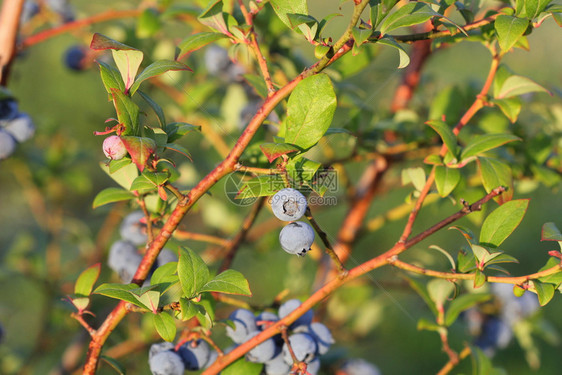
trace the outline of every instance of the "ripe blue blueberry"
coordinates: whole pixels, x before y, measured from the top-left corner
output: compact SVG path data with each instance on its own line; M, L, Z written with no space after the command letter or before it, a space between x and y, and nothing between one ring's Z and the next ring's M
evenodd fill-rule
M209 344L205 341L200 339L196 341L191 340L181 345L178 351L184 363L186 370L190 371L194 371L202 369L207 363L210 355L210 349Z
M66 66L70 69L76 71L83 71L86 67L86 57L88 52L86 47L76 45L78 46L72 46L67 49L64 56L64 61Z
M152 375L183 375L185 368L184 364L180 356L176 352L172 351L162 351L152 357L149 361L149 365Z
M279 308L278 314L281 319L287 316L301 305L301 301L294 299L290 299L283 303ZM313 316L313 310L308 310L294 322L291 326L293 328L300 326L307 326L311 324Z
M300 219L305 213L307 206L306 198L297 190L290 188L285 188L276 193L271 199L271 205L274 215L282 221L295 221Z
M17 102L13 99L9 98L10 99L6 99L0 100L0 125L4 126L6 121L12 120L17 117L19 113L18 106Z
M134 211L125 217L120 227L120 234L123 239L129 241L135 245L138 246L146 244L148 238L146 231L146 225L139 221L145 217L143 211Z
M321 355L325 354L329 349L331 345L335 342L329 329L323 324L318 322L314 322L309 325L307 334L308 333L315 339L318 349L318 354Z
M341 368L341 372L342 372L346 375L379 375L381 374L378 368L374 365L368 362L363 359L350 359L343 364Z
M481 328L481 331L474 344L483 350L487 355L492 356L495 352L495 348L505 348L509 343L513 335L513 332L511 328L505 321L498 317L493 316L489 316L484 322Z
M313 375L317 375L320 369L321 364L319 358L316 358L307 364L307 370L308 374Z
M103 143L102 147L104 153L107 158L114 160L119 160L127 155L127 150L123 142L120 137L116 135L113 135L106 138Z
M227 325L226 329L226 333L235 343L239 344L245 342L249 334L257 330L256 320L254 315L251 311L244 309L237 309L231 313L228 319L232 321L235 326L235 329Z
M204 368L208 368L210 366L217 360L218 356L218 352L215 350L211 350L209 354L209 357L206 364L205 363Z
M268 327L268 325L263 323L264 322L276 322L280 319L279 318L276 314L270 312L264 311L263 311L255 319L259 329L262 331ZM259 323L262 322L261 324Z
M317 346L313 337L306 333L294 333L289 336L289 342L294 353L298 361L309 363L313 361L315 357L315 353L317 352ZM284 358L287 363L292 363L292 357L287 346L286 342L283 346L283 354Z
M130 242L121 240L114 243L109 250L108 265L111 269L118 273L121 279L125 283L130 283L143 257L138 252L136 246Z
M5 126L4 130L12 135L16 141L20 142L20 143L28 140L34 135L35 131L35 126L30 116L24 113L20 113L17 117L9 121Z
M149 360L156 355L161 352L166 351L173 351L174 349L174 345L173 343L164 341L165 342L156 343L151 345L149 349L149 354L148 356Z
M167 248L163 248L165 249L162 249L156 260L157 267L159 267L165 264L178 261L178 258L177 253Z
M283 357L283 353L281 352L273 358L266 362L264 369L266 375L285 375L290 373L291 365L286 362Z
M264 363L274 357L276 353L276 346L274 341L271 337L251 349L246 355L246 359L250 362L259 363ZM254 331L248 335L246 341L254 337L260 333L259 331Z
M15 150L16 148L16 142L12 135L0 128L0 160L8 158Z
M314 242L315 234L313 229L309 224L299 221L288 223L281 231L279 237L280 244L284 251L290 254L295 254L299 256L304 256L307 252L311 250L311 246Z

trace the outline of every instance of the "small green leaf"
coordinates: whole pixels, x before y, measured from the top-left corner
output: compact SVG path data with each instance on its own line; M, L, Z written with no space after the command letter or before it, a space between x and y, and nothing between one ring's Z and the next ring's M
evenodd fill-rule
M136 299L143 305L148 307L156 315L159 304L160 298L161 293L157 290L143 290L138 295L135 290L131 291L131 292ZM156 289L158 286L153 284L149 287Z
M125 85L125 89L128 90L132 86L136 76L139 67L143 59L143 53L138 50L117 50L113 49L112 52L113 57Z
M259 146L262 151L270 163L271 163L280 156L299 151L299 148L293 145L284 143L264 143Z
M169 177L170 174L166 172L158 172L144 171L143 174L152 184L156 186L161 185L168 181Z
M121 92L125 91L125 86L122 78L118 70L105 63L102 61L98 61L99 66L100 70L100 75L105 88L108 94L111 94L113 88Z
M554 295L555 289L554 285L547 283L543 283L537 280L530 280L537 294L540 306L545 306L552 299Z
M203 47L216 41L227 37L225 34L214 32L203 32L188 36L179 43L178 47L179 51L178 55L176 59L180 60L191 53Z
M96 288L93 293L98 294L132 303L133 304L149 311L152 310L143 304L133 295L131 291L140 288L135 284L128 284L108 283L104 283Z
M114 172L110 171L113 161L111 162L109 167L104 163L100 163L100 166L108 175L110 177L116 182L124 188L128 190L130 189L132 182L136 179L139 174L137 167L131 163L129 158L129 164L125 166Z
M355 27L352 30L352 35L355 42L358 45L365 43L372 34L372 30Z
M455 286L453 282L443 279L431 279L427 285L427 289L429 296L434 303L438 306L443 306L446 301L454 290Z
M402 69L408 66L410 62L410 57L404 49L395 39L388 35L385 35L376 42L380 44L392 47L398 50L399 54L399 62L398 69Z
M484 221L481 231L479 241L487 246L498 247L517 227L521 222L528 208L529 200L525 199L508 201L494 210Z
M165 341L169 342L173 342L175 338L177 329L175 323L175 319L167 313L163 312L162 313L154 314L152 316L154 325L158 333Z
M497 105L507 118L514 124L519 115L522 105L521 99L518 97L510 97L512 98L500 99L494 99L490 102Z
M457 139L452 130L448 124L440 120L432 120L425 123L430 126L434 131L438 133L441 138L443 142L454 157L457 157L458 151Z
M326 45L319 44L315 47L314 54L314 55L316 59L320 59L322 58L329 52L330 48L330 47Z
M150 156L155 152L156 148L156 144L154 140L150 138L142 137L128 136L124 136L126 137L121 137L122 141L130 155L132 160L140 171L143 171Z
M151 277L151 284L165 284L178 282L180 280L176 274L177 270L177 262L169 262L157 268L153 273Z
M556 223L550 222L548 222L544 224L543 225L541 233L541 241L562 241L562 234L555 224Z
M168 142L174 142L191 131L196 130L200 130L202 127L182 122L174 122L166 125L165 130L168 135Z
M89 267L80 274L75 284L74 293L79 295L88 296L90 295L94 285L98 279L101 269L101 265L102 264L98 263Z
M181 247L179 253L179 259L177 267L177 271L184 295L188 298L191 298L200 293L200 289L209 281L209 269L201 257L191 249L185 247Z
M142 82L150 78L160 75L169 71L193 71L188 66L180 62L171 60L158 60L147 67L137 76L133 83L130 87L130 95L133 95L137 90Z
M406 279L412 289L421 297L431 310L436 317L438 315L438 311L436 306L434 302L430 296L427 290L426 286L419 281L413 278L406 277Z
M255 363L246 361L245 358L240 358L228 366L223 370L221 372L222 375L257 375L261 374L264 365L260 363Z
M399 28L423 23L435 16L442 16L436 12L427 4L419 2L406 3L407 4L400 8L395 12L391 14L381 23L380 28L381 34L386 34L391 31Z
M556 286L560 285L562 282L562 272L559 271L559 272L546 276L539 278L539 281L543 283L548 283L552 284ZM555 267L559 267L560 265L560 258L550 257L546 264L542 267L539 270L539 272Z
M495 19L494 26L496 31L500 48L505 52L512 48L520 37L521 37L526 30L529 24L529 20L507 15L501 14Z
M295 145L303 149L307 149L315 145L323 136L331 124L337 105L336 97L332 83L329 77L325 74L318 74L306 78L297 85L288 100L285 138L285 142Z
M472 270L476 267L475 261L476 261L474 256L472 252L467 252L462 250L458 252L457 259L457 270L462 273L466 273L471 271Z
M492 363L488 355L483 352L480 348L475 346L470 346L471 352L472 361L473 375L499 375L494 372Z
M263 196L268 196L272 195L281 189L285 187L283 179L278 175L261 175L250 180L243 184L234 199L239 199L241 200L251 198L255 198Z
M94 199L92 206L94 209L98 207L103 205L120 201L130 200L135 198L134 194L129 191L119 188L111 187L103 190L98 193Z
M553 0L516 0L516 14L520 16L532 19L538 16L542 12L544 11L547 6Z
M459 169L452 168L448 168L444 166L436 166L435 173L435 183L440 196L445 197L449 195L452 192L459 182L461 178L461 174Z
M228 294L233 294L251 296L252 294L250 290L248 282L240 272L230 269L221 273L205 284L200 290L200 292L218 292Z
M321 168L322 164L318 162L305 158L299 155L289 160L286 167L287 173L290 179L297 181L311 181L314 177L317 171Z
M453 300L448 307L445 314L445 326L451 326L455 322L458 317L460 313L480 303L486 302L491 298L491 294L477 293L471 293L462 295Z
M536 83L530 79L522 76L512 75L506 79L501 88L496 96L496 99L508 98L521 95L532 92L542 92L551 93L543 87Z
M402 180L402 184L405 185L411 182L418 191L423 190L426 182L426 176L423 168L419 167L417 168L409 168L403 169L401 174Z
M443 327L425 318L420 318L417 323L416 329L420 331L423 330L439 332L442 331Z
M156 186L143 174L142 174L136 178L131 185L130 190L132 191L136 191L141 194L144 194L152 191L156 189Z
M181 319L184 321L190 320L198 314L204 314L203 308L199 305L184 297L183 297L179 299L181 314Z
M141 91L138 91L138 93L147 103L152 109L155 113L159 122L161 128L165 130L166 122L164 112L160 105L157 103L151 98L148 95Z
M273 8L276 14L287 27L293 29L293 25L289 19L288 14L297 14L308 15L308 9L306 0L270 0L270 4Z
M131 164L132 162L131 158L127 156L119 160L111 160L109 163L109 174L112 174L125 167Z
M472 230L463 226L457 225L453 226L452 226L448 229L454 229L459 231L468 242L469 245L472 244L476 243L475 236Z
M131 135L135 136L140 134L139 119L139 107L126 95L122 92L116 89L112 89L111 94L118 118L119 123L123 125L125 129L122 133L123 136Z
M222 10L223 6L223 0L211 0L207 7L201 13L198 17L199 22L216 30L227 35L231 35L229 31L224 18L225 14Z
M126 373L125 367L119 362L115 359L108 356L101 354L100 358L106 362L120 375L125 375Z
M500 186L504 186L508 189L500 195L495 197L494 200L500 204L504 203L511 200L513 196L513 182L511 169L507 164L496 159L484 157L478 157L477 161L479 166L482 180L486 192L489 193L494 189Z
M471 157L480 155L487 151L497 148L505 144L516 141L521 141L520 138L510 134L505 134L497 133L495 134L490 134L475 136L466 146L461 153L461 160L465 160Z
M486 277L484 273L478 269L476 269L475 272L475 274L473 286L475 289L481 287L485 284L486 280Z

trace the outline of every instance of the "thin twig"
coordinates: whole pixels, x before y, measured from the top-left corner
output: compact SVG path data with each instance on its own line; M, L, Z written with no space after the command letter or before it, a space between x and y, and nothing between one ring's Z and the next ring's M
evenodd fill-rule
M339 258L335 252L326 234L321 228L316 221L312 215L309 207L307 207L305 214L306 217L311 224L314 229L318 234L322 241L325 247L328 254L337 265L340 272L345 273L346 269L344 265Z

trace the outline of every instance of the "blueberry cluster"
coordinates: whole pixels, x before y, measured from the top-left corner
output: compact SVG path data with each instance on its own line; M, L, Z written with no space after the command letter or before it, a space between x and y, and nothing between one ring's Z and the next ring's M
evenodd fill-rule
M317 322L312 322L313 312L309 310L299 318L289 327L288 340L293 353L298 361L307 363L307 372L313 375L318 373L320 366L320 356L326 353L334 340L329 329L324 324ZM237 344L242 344L257 335L266 328L269 322L275 322L285 317L301 305L300 300L290 299L280 306L277 314L265 311L256 316L251 311L244 309L238 309L231 313L229 320L233 323L233 327L227 325L226 334ZM265 364L264 369L264 375L285 375L289 374L294 361L290 349L279 334L264 341L250 350L246 355L246 361Z
M112 270L118 273L123 283L130 283L142 259L142 255L138 251L138 247L147 243L146 225L141 222L145 214L141 211L134 211L125 217L120 227L121 240L114 243L109 250L108 265ZM169 249L163 248L157 258L154 268L170 262L177 261L177 254Z
M182 375L186 370L191 371L195 371L203 369L207 367L215 361L218 355L217 351L211 349L209 345L206 341L200 339L188 341L177 347L173 343L167 342L163 342L154 344L150 347L148 359L150 369L153 375Z
M9 97L0 100L0 160L8 158L15 150L18 144L29 140L33 135L35 131L35 126L32 120L28 114L19 111L17 102L13 98Z
M464 314L465 321L467 322L469 332L476 337L474 344L483 350L488 356L494 356L496 349L501 349L507 347L513 336L513 329L520 322L534 313L539 307L537 297L531 293L526 293L520 297L516 297L513 293L513 287L509 284L492 284L491 291L494 296L493 304L499 309L491 314L476 308L469 309ZM492 307L486 310L495 310Z
M285 188L276 193L271 199L271 207L275 216L281 220L290 222L280 231L279 239L282 249L288 253L303 256L311 249L311 246L314 241L315 235L313 228L308 224L298 220L304 215L307 208L307 202L305 197L297 190L290 188Z

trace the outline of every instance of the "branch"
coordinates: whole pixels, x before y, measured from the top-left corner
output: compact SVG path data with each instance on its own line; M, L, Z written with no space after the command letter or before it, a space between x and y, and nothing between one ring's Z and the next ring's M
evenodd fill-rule
M436 374L438 375L445 375L449 373L461 360L469 356L471 352L471 350L469 346L465 346L465 348L460 352L456 358L450 358L450 359L446 365Z
M14 55L16 41L20 18L24 0L14 0L10 1L4 1L0 13L0 86L6 86L9 67Z
M327 235L321 228L316 221L312 215L309 207L307 207L305 214L306 217L311 224L314 229L318 234L322 241L325 247L328 254L337 265L338 265L339 271L343 273L346 272L346 268L335 252L329 240Z

